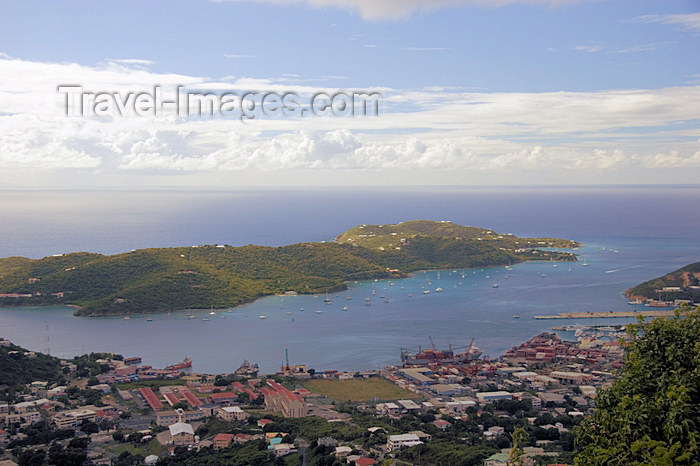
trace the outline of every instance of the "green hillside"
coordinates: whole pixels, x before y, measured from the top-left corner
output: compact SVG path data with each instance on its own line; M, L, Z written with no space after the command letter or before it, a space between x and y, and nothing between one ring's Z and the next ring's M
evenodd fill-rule
M0 386L6 385L11 386L18 384L26 384L35 381L53 381L62 376L60 361L59 359L40 353L34 353L15 345L11 344L7 346L0 346Z
M1 305L30 305L71 304L79 306L77 314L93 316L159 312L182 309L224 308L250 302L262 296L293 291L300 293L315 293L345 289L345 281L404 276L415 270L435 268L474 267L511 264L528 260L576 260L574 254L533 249L537 247L576 247L578 243L560 239L536 239L502 235L483 229L442 222L417 221L394 225L356 227L341 235L332 243L302 243L279 247L247 246L209 246L145 249L110 256L88 253L74 253L35 260L14 257L0 260L0 293L27 294L31 297L0 297ZM373 236L362 236L371 230Z
M626 291L626 295L631 299L639 299L643 300L648 299L658 299L670 301L677 299L691 300L695 302L700 302L700 268L700 262L696 262L661 277L656 278L643 283ZM661 291L665 287L680 287L682 291Z

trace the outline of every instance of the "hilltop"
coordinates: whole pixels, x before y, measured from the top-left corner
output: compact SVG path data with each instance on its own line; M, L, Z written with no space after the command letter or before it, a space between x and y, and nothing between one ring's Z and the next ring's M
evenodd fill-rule
M696 302L700 301L700 262L696 262L660 277L655 278L634 287L625 292L628 298L644 300L648 299L653 300L673 301L677 299L686 300L690 300ZM662 291L667 287L680 288L680 291Z
M536 248L579 246L575 241L550 238L519 238L513 235L502 235L491 230L440 222L420 220L393 225L360 225L338 236L335 242L300 243L281 247L209 245L205 246L143 249L109 256L83 252L48 257L36 260L14 257L0 259L0 293L5 293L0 302L4 305L34 305L67 304L78 306L76 314L89 316L120 315L190 309L225 308L247 303L263 296L287 292L308 293L330 292L345 289L347 281L408 276L410 272L423 269L480 267L511 264L531 260L552 260L575 261L575 254L540 250Z

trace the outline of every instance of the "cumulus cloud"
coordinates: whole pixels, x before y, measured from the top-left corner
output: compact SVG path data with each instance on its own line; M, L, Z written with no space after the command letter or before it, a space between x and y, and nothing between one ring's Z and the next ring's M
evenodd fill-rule
M295 91L304 94L339 91L332 87L320 89L300 83L304 77L286 76L279 78L214 80L204 77L156 73L143 69L143 63L105 63L93 67L68 63L40 63L0 57L0 166L4 175L22 167L49 170L65 168L115 173L176 174L224 172L238 173L295 170L386 170L422 172L427 170L451 172L512 170L523 171L550 170L597 173L610 170L675 168L679 170L700 168L700 143L697 139L697 110L700 106L700 85L652 90L615 90L595 92L490 93L436 87L417 90L382 89L387 111L379 117L262 119L245 122L223 118L186 118L173 115L115 118L67 118L61 108L63 100L56 91L56 83L79 83L87 88L130 92L152 88L153 84L172 85L183 84L197 89Z
M334 7L359 12L363 18L373 20L402 18L408 16L415 11L426 11L445 7L473 5L498 7L513 4L521 4L551 6L555 6L581 3L587 1L598 1L596 0L213 0L218 2L225 1L253 1L263 3L270 3L282 5L307 4L317 8Z

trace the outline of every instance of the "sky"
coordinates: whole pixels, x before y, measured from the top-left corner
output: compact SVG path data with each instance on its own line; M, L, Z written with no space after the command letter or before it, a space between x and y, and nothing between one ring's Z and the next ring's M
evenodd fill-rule
M642 184L690 184L700 180L700 0L271 0L59 2L49 1L3 2L0 18L0 188L133 187L348 186ZM224 114L203 117L158 110L152 114L76 114L77 108L57 87L80 86L85 92L130 95L160 86L168 96L177 88L222 92L297 93L303 105L315 93L370 92L381 94L381 113L376 116L284 116L243 119Z

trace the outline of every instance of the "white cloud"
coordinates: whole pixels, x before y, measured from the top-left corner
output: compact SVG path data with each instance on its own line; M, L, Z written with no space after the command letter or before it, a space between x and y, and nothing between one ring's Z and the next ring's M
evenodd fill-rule
M472 5L497 7L515 4L520 4L550 6L556 6L581 3L600 0L213 0L217 1L253 1L261 3L270 3L282 5L307 4L317 8L334 7L359 12L363 18L372 20L405 18L415 11L424 11L453 6L463 6Z
M381 89L388 111L378 117L356 118L312 118L242 121L221 119L185 119L174 116L113 118L67 118L61 110L62 99L55 89L58 83L82 84L85 88L127 92L153 88L154 83L172 87L178 84L204 89L295 91L305 95L320 91L331 93L339 89L332 87L318 88L300 83L302 76L263 79L241 78L226 81L194 76L154 73L127 64L88 66L66 63L43 63L4 58L0 60L0 165L5 178L23 168L54 170L62 168L117 173L172 174L274 172L293 170L346 172L388 170L417 173L440 170L446 173L473 171L485 173L502 170L525 172L557 170L561 173L598 173L612 171L674 169L687 173L700 169L700 143L697 139L700 85L652 90L616 90L593 92L495 93L467 92L458 88L431 87L417 90Z
M645 15L630 19L628 22L649 23L656 23L679 26L684 29L697 32L700 32L700 13L690 13L688 14L678 14L656 15Z

